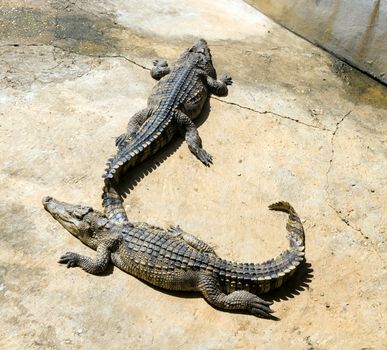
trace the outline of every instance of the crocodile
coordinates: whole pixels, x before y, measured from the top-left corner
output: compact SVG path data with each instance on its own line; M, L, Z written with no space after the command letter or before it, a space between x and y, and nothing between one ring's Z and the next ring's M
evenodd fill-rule
M271 317L273 311L270 307L272 302L264 300L257 296L279 287L292 276L304 258L305 239L303 226L298 215L288 202L278 202L269 206L269 209L286 212L289 216L287 227L290 246L277 257L259 264L251 263L237 263L219 258L213 248L193 235L184 231L180 227L160 228L144 223L126 223L122 225L90 207L70 204L56 200L51 197L45 197L42 202L45 209L68 231L89 247L97 251L95 259L71 252L66 253L60 257L59 262L69 267L79 267L91 274L103 274L111 263L120 269L148 283L168 290L200 292L210 304L220 309L244 311L260 317Z
M127 220L126 214L122 209L120 196L116 195L117 184L119 184L121 175L133 167L143 162L165 145L179 132L184 136L190 150L202 163L208 166L212 163L212 156L202 148L202 141L193 120L199 116L209 95L226 96L228 92L228 85L232 85L232 78L226 75L222 76L218 81L216 71L213 65L211 53L207 43L204 39L199 39L192 47L184 51L174 64L170 67L166 61L162 59L154 61L150 76L159 81L154 87L148 100L146 108L136 113L128 122L127 131L116 139L117 153L107 160L107 167L103 176L105 184L102 196L103 200L102 204L108 217L123 223Z

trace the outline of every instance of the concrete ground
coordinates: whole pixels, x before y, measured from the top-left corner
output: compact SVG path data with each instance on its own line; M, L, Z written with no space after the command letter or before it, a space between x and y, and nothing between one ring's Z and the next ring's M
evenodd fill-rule
M0 233L0 349L174 349L386 349L386 152L385 148L387 93L385 88L277 25L248 5L239 0L197 1L160 0L156 2L118 1L28 1L2 0L0 7ZM124 201L130 219L165 226L175 223L213 245L220 256L239 261L259 262L279 254L286 247L285 214L268 212L267 205L280 199L291 202L303 218L307 237L307 264L290 285L265 297L275 301L274 308L279 321L266 320L243 314L223 312L213 308L200 297L161 292L116 269L107 276L95 276L57 264L58 257L66 251L95 254L68 233L43 210L41 200L46 194L72 203L83 203L100 209L101 177L106 159L115 152L114 137L122 133L130 116L145 106L147 97L154 83L148 72L154 58L174 59L199 36L208 39L218 73L229 73L235 81L227 98L211 98L199 128L205 147L214 157L214 165L208 169L192 156L184 143L178 140L133 173L123 188L131 192Z

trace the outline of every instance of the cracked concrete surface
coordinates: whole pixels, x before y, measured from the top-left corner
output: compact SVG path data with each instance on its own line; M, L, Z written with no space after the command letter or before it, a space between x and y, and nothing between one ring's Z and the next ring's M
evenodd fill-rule
M164 0L156 3L129 1L37 1L23 2L7 0L0 5L0 165L0 219L1 229L0 254L1 348L135 348L158 349L162 348L213 349L277 348L306 349L348 348L382 349L386 347L385 327L386 299L386 160L385 147L387 92L385 88L280 27L241 1L196 2ZM68 270L56 263L58 256L67 251L94 254L64 230L45 213L40 203L42 196L49 195L74 203L82 203L100 208L101 177L105 161L114 151L114 137L122 133L129 117L144 106L153 82L147 71L155 58L163 57L171 61L199 35L208 39L218 74L229 73L235 81L227 98L212 98L199 128L205 147L214 157L214 165L206 169L191 155L185 144L178 140L156 157L134 171L123 189L129 191L125 203L129 218L162 226L177 224L215 246L219 256L239 261L261 261L276 255L287 246L284 215L267 212L266 205L281 199L290 201L302 216L306 230L308 267L285 290L265 296L274 302L278 322L215 310L201 298L160 292L115 269L109 276L91 276L77 269Z

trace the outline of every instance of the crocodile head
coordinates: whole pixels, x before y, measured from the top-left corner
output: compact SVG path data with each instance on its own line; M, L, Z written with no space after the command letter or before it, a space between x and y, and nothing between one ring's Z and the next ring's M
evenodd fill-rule
M108 221L106 217L102 213L95 211L90 207L78 205L74 205L58 201L51 197L46 197L41 201L44 207L53 217L56 220L68 231L84 243L92 248L94 242L99 234L103 231Z
M208 74L212 77L216 78L215 70L213 66L211 53L207 43L205 39L200 39L195 42L193 46L185 51L181 57L181 58L185 60L187 59L192 62L199 68L203 69Z

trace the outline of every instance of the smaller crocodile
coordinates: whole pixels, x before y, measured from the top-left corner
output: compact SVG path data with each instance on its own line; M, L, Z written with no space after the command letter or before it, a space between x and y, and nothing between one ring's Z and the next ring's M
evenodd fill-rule
M178 291L199 291L210 304L221 309L232 310L244 310L256 316L267 317L273 312L270 308L271 303L256 296L279 287L292 276L298 266L304 259L304 230L298 215L287 202L279 202L268 206L272 210L284 211L289 214L288 227L290 247L275 258L259 264L249 263L236 263L219 258L212 247L194 236L176 227L167 230L144 223L127 223L123 225L108 219L105 215L86 206L73 205L58 201L50 197L45 197L42 205L63 227L89 247L97 251L96 259L89 258L76 253L68 252L60 257L59 263L67 264L67 267L80 267L87 272L93 274L103 273L111 263L128 273L161 288Z
M108 217L118 221L126 221L125 213L121 209L122 198L116 196L117 190L121 175L133 167L143 162L167 144L179 132L184 136L189 148L194 155L207 166L212 162L212 156L202 148L202 142L193 120L198 117L210 93L220 96L226 96L228 92L228 85L232 84L231 77L224 75L218 81L209 47L204 39L200 39L190 48L185 50L170 68L165 60L156 60L150 74L154 79L159 80L153 89L148 99L147 108L136 113L128 122L127 132L116 138L117 154L108 159L107 167L103 176L105 183L102 196L103 200L102 204ZM111 192L110 187L115 187Z

